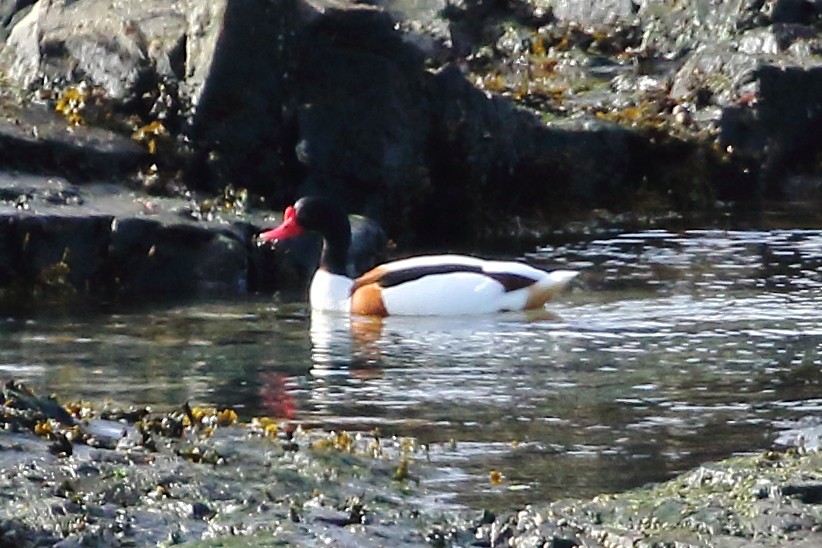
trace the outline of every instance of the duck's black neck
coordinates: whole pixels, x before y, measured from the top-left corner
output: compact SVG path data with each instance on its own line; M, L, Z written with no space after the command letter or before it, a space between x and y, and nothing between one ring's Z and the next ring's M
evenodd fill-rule
M351 232L350 225L346 216L343 231L343 226L339 226L337 230L330 234L323 234L323 247L320 262L320 267L333 274L347 276L347 270L348 254L351 238Z
M323 248L319 267L333 274L346 275L347 271L347 260L351 237L351 228L350 221L337 202L325 197L309 197L302 198L295 203L294 207L297 221L305 230L317 232L323 237Z
M333 274L347 276L347 270L346 266L347 262L347 245L344 251L341 247L331 246L325 240L323 247L320 263L320 267Z

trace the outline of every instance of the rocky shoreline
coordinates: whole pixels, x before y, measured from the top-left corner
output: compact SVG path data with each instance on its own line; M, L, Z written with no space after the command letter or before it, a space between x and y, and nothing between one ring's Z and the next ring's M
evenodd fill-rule
M820 5L802 0L641 3L623 1L391 2L368 4L332 0L121 2L114 8L102 0L63 1L0 2L5 39L0 54L0 292L37 291L60 270L74 293L148 296L213 288L233 291L272 290L289 277L267 275L278 261L255 254L252 237L270 215L303 194L324 193L381 224L400 249L478 247L502 240L511 242L575 223L631 224L631 220L715 224L740 213L754 217L769 208L818 213L820 133ZM151 249L187 259L157 265L141 259ZM68 235L86 233L83 245Z
M5 545L52 546L183 544L195 546L293 545L310 547L320 542L343 546L417 545L450 546L776 546L816 546L822 539L822 455L803 446L707 464L664 483L591 500L565 500L496 514L482 509L447 510L438 507L426 480L437 472L425 456L436 448L422 446L412 439L384 439L377 433L307 431L288 421L256 419L240 424L232 411L183 407L163 414L146 409L99 409L84 401L62 405L54 399L38 396L22 385L11 382L4 385L2 425L6 432L0 441L3 499L0 509L0 542Z
M166 275L169 281L125 280L123 292L150 295L161 286L177 292L186 286L173 280L192 278L192 287L271 288L277 284L253 272L252 236L262 218L307 193L331 194L352 211L376 219L401 249L473 246L567 223L600 219L720 219L737 211L755 215L767 207L818 212L821 107L819 58L820 6L803 0L711 2L592 2L588 0L459 3L384 1L374 5L332 0L122 2L113 8L103 0L62 1L2 2L5 41L0 54L2 113L0 137L0 287L4 291L57 269L66 254L70 285L79 292L107 293L134 269L125 258L180 239L193 248L186 258L199 266L181 275L175 265L138 268L147 278ZM76 242L30 234L38 243L33 252L21 245L31 223L53 234L87 230L98 249L111 248L114 254L91 253ZM180 202L166 207L191 215L182 226L173 218L156 224L164 199ZM108 192L137 207L97 199L99 184L113 185ZM122 220L117 230L79 226L108 223L99 216ZM111 259L108 274L79 270ZM19 180L43 179L30 187Z
M201 408L184 404L172 409L127 408L82 401L64 403L35 393L13 381L2 386L0 413L0 546L128 546L181 544L199 546L271 546L275 545L402 546L817 546L822 538L822 463L818 450L822 433L818 418L783 434L773 449L705 464L659 484L582 499L570 487L563 500L485 509L478 505L456 509L452 493L442 493L442 457L455 449L447 442L423 445L413 438L391 438L377 431L324 431L298 421L263 417L239 419L230 409ZM482 490L516 493L516 484L489 469ZM505 506L505 493L497 499ZM499 443L510 445L508 436Z
M41 210L14 189L16 176L60 177L82 195L88 183L111 183L144 204L170 198L213 204L235 190L247 193L249 205L265 213L277 212L301 194L331 194L351 211L373 217L403 249L474 246L533 227L612 217L721 219L730 212L762 212L765 207L818 211L820 138L820 5L803 0L659 2L540 0L504 3L385 0L369 4L332 0L120 2L115 8L103 0L0 3L5 38L0 55L2 118L0 122L0 216L4 226ZM68 217L93 216L102 208L89 199L73 202ZM4 288L20 274L5 272L0 278ZM237 248L250 242L242 229ZM0 246L0 265L10 260ZM77 290L86 279L71 277ZM42 218L61 217L53 209Z

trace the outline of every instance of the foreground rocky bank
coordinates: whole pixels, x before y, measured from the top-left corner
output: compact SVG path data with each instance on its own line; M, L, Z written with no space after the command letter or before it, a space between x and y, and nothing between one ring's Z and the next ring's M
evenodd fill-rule
M291 422L262 418L239 424L233 411L183 407L177 411L161 413L145 409L111 410L80 402L64 406L53 399L37 396L24 386L10 382L3 387L0 446L0 479L4 495L0 504L0 544L22 546L138 545L192 543L199 546L258 545L418 546L425 543L437 546L767 546L772 545L817 546L822 538L822 458L800 447L708 464L665 483L615 495L604 495L589 501L567 500L495 515L487 510L442 508L428 482L438 471L425 461L428 453L448 448L421 447L412 439L383 439L378 432L362 433L308 431ZM504 480L490 473L489 482L504 486Z

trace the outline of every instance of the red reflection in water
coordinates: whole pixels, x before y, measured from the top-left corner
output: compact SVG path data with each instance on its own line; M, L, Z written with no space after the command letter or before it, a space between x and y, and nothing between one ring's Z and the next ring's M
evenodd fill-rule
M294 397L289 393L287 385L287 377L281 374L273 373L262 373L260 376L261 383L260 394L260 405L267 415L273 418L293 419L297 409Z

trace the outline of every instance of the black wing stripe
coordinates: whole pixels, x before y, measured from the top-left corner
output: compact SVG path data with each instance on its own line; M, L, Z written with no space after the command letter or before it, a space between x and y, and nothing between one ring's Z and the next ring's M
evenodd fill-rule
M533 285L535 280L526 276L510 273L493 273L485 272L485 274L502 284L506 292L509 292L517 290Z
M430 275L434 275L464 272L483 274L502 284L506 292L517 290L531 285L536 281L528 277L512 273L484 272L481 267L477 266L458 264L442 264L440 265L428 265L387 272L381 276L378 283L383 288L388 288L419 279Z
M441 264L439 265L428 265L403 269L395 271L387 272L380 277L379 282L381 287L386 288L395 286L431 275L466 272L482 273L482 269L477 266L472 266L456 264Z

